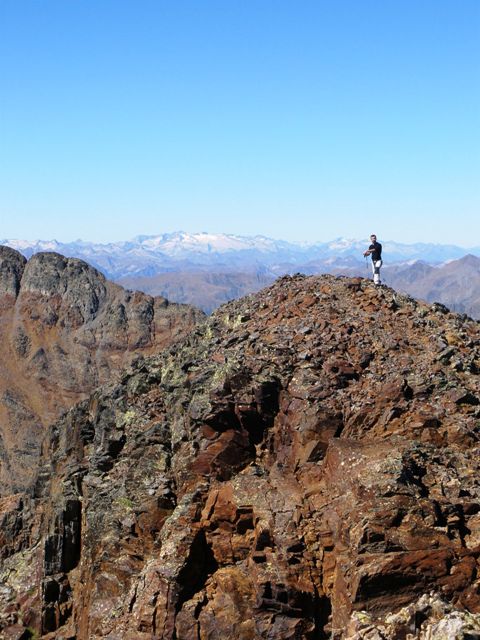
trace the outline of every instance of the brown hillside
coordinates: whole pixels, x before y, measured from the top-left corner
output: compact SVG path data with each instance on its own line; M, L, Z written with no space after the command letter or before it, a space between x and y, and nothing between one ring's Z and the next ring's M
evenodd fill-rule
M62 412L87 395L97 386L111 380L115 373L132 361L136 354L155 352L187 333L202 314L189 307L169 304L164 298L154 298L139 292L129 292L108 281L97 271L81 260L65 258L55 253L38 253L27 262L17 251L1 246L0 254L0 495L23 489L35 476L38 453L45 427L60 416Z
M458 313L466 313L475 318L480 318L480 258L472 255L468 255L460 259L453 261L436 268L420 264L412 265L406 268L388 272L388 282L398 290L405 291L414 296L429 301L439 301Z

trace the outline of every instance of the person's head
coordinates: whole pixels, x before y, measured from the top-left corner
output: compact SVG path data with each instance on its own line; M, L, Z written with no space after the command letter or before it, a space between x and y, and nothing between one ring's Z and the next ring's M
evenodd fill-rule
M377 238L375 234L371 234L370 239L372 242L376 242Z

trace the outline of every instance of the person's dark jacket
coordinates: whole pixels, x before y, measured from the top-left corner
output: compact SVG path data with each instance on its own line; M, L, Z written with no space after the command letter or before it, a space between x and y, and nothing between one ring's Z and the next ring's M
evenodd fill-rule
M375 261L381 260L382 249L382 245L376 241L369 246L369 250L372 251L371 256L372 261L377 262Z

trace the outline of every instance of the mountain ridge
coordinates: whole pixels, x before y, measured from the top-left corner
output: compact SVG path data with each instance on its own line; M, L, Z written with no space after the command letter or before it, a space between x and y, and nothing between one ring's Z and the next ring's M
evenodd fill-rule
M245 267L262 265L273 268L273 275L282 275L274 266L280 263L287 263L301 265L313 260L327 261L333 259L340 261L354 257L361 262L362 252L369 241L349 240L338 238L329 242L291 242L269 238L265 236L242 236L231 234L222 234L174 232L151 236L138 236L129 241L113 242L104 244L81 241L65 243L54 241L34 241L4 240L0 243L20 251L28 257L39 251L53 250L70 257L77 257L88 261L110 278L115 279L134 275L143 276L169 271L202 266ZM461 257L469 252L480 254L480 247L467 250L457 246L428 243L405 244L384 240L384 248L390 262L405 262L410 260L423 259L429 262L438 263Z

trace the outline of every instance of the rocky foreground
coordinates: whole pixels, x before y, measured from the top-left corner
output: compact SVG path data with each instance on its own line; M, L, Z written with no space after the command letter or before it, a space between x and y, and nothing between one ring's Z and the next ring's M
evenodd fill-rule
M45 428L60 416L63 411L87 396L99 385L109 381L139 353L152 353L187 334L204 314L186 305L169 304L165 298L153 298L142 293L128 291L110 282L94 268L81 260L64 257L55 253L38 253L28 261L19 253L8 247L0 246L0 496L23 490L36 477L38 457Z
M2 638L125 639L199 640L310 639L479 638L480 599L480 325L450 312L441 305L427 306L361 279L287 276L258 294L224 306L182 341L156 356L137 359L119 382L103 388L70 410L51 430L43 449L41 470L31 489L0 501L0 625Z

